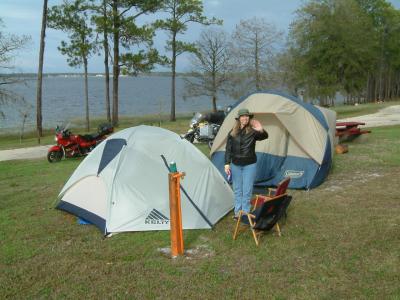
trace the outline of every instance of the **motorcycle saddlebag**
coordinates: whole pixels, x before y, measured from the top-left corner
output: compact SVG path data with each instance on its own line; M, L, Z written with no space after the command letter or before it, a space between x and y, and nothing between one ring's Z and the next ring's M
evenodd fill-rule
M109 134L113 132L113 126L111 124L107 123L103 123L98 126L98 133L101 134Z
M208 124L205 125L200 127L200 138L207 138L205 139L213 138L213 131L212 126L211 126Z

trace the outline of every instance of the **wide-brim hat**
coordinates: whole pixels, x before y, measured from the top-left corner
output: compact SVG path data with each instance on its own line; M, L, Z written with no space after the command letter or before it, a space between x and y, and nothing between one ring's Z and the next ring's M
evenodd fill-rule
M235 119L237 120L242 116L246 115L250 117L251 119L254 115L250 113L248 109L244 108L243 109L239 109L237 116Z

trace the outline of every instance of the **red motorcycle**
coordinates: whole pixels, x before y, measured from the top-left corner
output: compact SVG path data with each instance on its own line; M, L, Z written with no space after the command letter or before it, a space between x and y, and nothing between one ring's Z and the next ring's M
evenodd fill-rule
M53 146L48 150L47 158L50 163L55 162L59 162L63 158L69 158L88 155L87 154L91 151L110 134L113 132L113 127L108 124L101 124L98 128L98 133L85 135L76 135L72 134L68 127L70 126L62 127L57 126L56 131L55 140L58 144Z

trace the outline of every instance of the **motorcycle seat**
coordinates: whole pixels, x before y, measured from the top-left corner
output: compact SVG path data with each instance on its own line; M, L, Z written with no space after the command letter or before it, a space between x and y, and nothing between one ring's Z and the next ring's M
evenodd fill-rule
M99 139L101 135L102 134L95 133L93 134L91 134L91 136L93 139L94 140Z
M80 137L87 141L93 141L97 139L99 139L97 138L101 135L97 134L89 134L85 135L80 135Z

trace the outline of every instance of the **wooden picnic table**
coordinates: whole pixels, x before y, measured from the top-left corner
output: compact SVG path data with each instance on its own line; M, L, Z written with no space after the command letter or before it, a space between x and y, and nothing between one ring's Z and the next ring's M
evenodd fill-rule
M362 129L358 126L365 125L365 123L363 122L337 122L336 125L336 136L341 137L348 137L353 136L355 137L364 134L370 133L372 131L366 130L360 130Z

